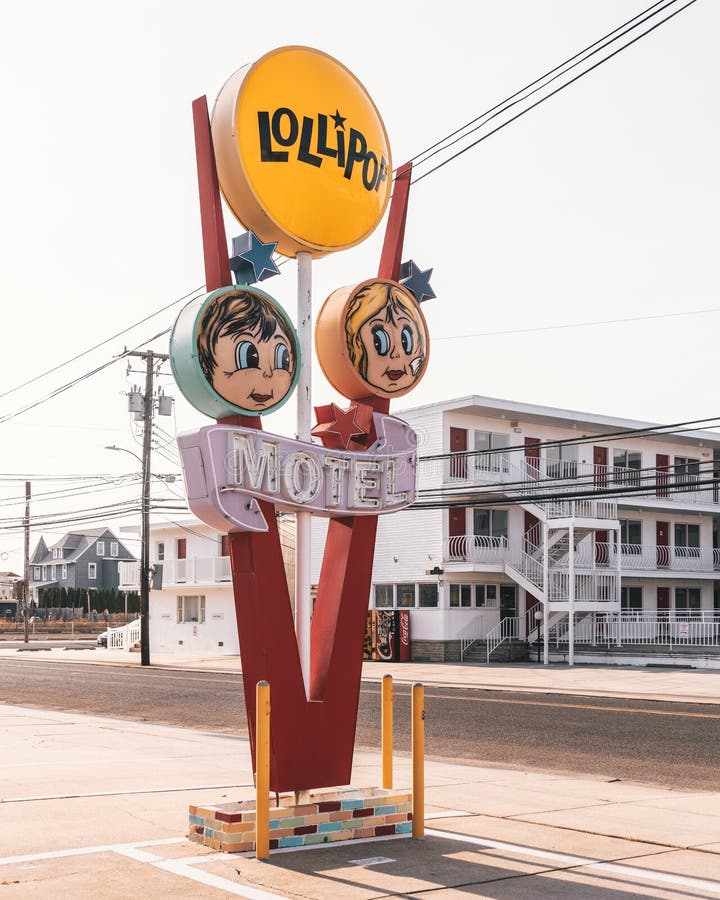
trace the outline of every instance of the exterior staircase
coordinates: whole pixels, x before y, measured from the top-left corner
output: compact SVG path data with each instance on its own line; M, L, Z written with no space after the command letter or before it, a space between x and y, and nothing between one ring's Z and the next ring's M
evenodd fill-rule
M490 661L494 663L528 662L530 658L530 649L527 641L515 638L511 638L503 642L490 651ZM488 660L488 643L483 640L478 640L464 653L463 662L474 664L486 664Z

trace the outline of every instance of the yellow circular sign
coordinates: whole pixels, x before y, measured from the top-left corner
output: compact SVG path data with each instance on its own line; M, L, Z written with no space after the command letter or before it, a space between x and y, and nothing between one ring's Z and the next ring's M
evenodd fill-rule
M346 67L324 52L300 46L278 48L234 73L221 90L215 102L211 125L220 186L228 205L240 222L266 243L276 241L278 251L289 257L305 250L315 257L351 247L365 239L379 223L389 200L392 168L389 141L380 115L364 87Z

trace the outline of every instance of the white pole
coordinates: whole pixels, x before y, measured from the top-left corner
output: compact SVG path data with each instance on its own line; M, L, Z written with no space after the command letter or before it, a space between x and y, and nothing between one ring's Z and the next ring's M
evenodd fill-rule
M297 326L300 348L301 360L297 390L297 439L309 443L311 439L312 418L311 391L312 313L311 254L300 251L297 255L298 286L297 299ZM311 581L311 514L307 512L297 512L296 517L295 605L295 629L306 694L309 698L310 661Z
M574 653L575 625L574 619L575 601L575 549L574 544L575 536L573 523L569 528L569 583L569 596L568 600L569 610L569 626L568 637L569 647L568 660L569 666L574 666Z
M549 640L550 594L551 588L550 581L549 558L549 530L547 521L543 521L542 525L543 541L543 574L545 601L543 612L543 665L549 665Z

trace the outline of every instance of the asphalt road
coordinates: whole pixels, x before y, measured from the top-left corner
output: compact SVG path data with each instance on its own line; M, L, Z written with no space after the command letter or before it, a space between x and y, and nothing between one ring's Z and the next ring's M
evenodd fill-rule
M690 704L425 687L426 754L433 757L535 771L555 771L673 787L683 790L717 790L717 773L720 768L720 705ZM25 658L0 659L0 702L110 716L202 729L243 734L247 732L241 675L144 669L45 660L30 652ZM360 748L380 749L380 684L362 683L356 743ZM410 751L410 687L395 685L395 752Z

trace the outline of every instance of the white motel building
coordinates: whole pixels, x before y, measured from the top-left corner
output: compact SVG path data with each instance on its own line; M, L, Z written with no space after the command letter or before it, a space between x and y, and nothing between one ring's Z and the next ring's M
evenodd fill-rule
M471 396L397 412L418 434L418 488L415 506L380 518L369 609L410 609L411 659L419 661L483 662L536 652L546 660L616 662L646 664L649 659L720 668L720 438L712 432L664 428L641 422L477 396ZM162 569L162 586L150 594L150 647L158 652L239 653L226 538L196 520L152 529L151 562ZM280 525L288 575L293 568L294 529L292 516L281 516ZM319 576L326 522L314 518L312 579ZM125 581L137 581L128 564Z

